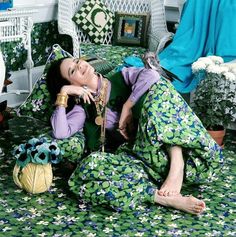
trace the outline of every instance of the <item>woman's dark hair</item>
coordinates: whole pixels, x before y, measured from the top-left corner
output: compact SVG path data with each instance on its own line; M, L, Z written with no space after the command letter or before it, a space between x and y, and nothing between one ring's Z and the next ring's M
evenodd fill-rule
M50 94L51 102L54 104L56 100L57 96L61 89L64 85L70 85L70 82L63 78L61 74L61 70L60 67L64 59L66 59L67 58L62 58L53 62L52 62L48 70L46 77L46 81L48 90ZM69 96L68 103L67 112L71 110L75 104L75 101L73 97L71 96Z

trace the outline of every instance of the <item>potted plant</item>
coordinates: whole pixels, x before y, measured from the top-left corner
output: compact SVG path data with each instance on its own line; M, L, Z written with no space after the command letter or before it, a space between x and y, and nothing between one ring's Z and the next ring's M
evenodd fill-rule
M209 56L200 58L192 64L192 69L195 80L198 80L198 85L194 93L193 100L193 109L202 122L206 129L210 131L218 131L222 130L223 135L225 134L225 130L228 126L234 119L234 116L236 112L236 97L235 93L236 87L236 69L230 67L225 64L222 58L217 56ZM217 138L216 140L219 145L222 145L222 141Z

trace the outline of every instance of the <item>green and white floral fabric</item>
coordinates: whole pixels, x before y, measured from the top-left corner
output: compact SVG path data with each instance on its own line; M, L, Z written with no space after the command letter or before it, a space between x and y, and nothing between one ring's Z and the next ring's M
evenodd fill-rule
M192 111L185 101L178 93L170 82L162 78L152 86L148 93L144 102L139 123L138 131L135 140L134 145L130 146L125 144L118 148L116 155L105 153L93 153L83 159L70 179L69 183L71 190L79 196L79 199L92 206L103 205L110 207L117 211L121 211L134 210L141 205L153 203L154 193L155 189L158 189L165 179L168 173L169 167L168 148L171 146L181 146L184 154L185 164L185 181L193 185L206 184L216 180L219 174L223 164L223 157L221 148L214 141L205 129L199 119Z
M236 212L235 205L236 183L236 133L228 130L225 142L224 155L225 162L220 174L216 176L213 183L192 186L184 185L182 190L184 195L191 194L206 201L206 211L200 216L195 216L172 209L152 204L145 203L141 199L141 204L136 206L136 210L131 210L128 212L116 212L103 206L93 206L92 209L89 205L82 203L78 203L78 199L68 189L67 179L62 175L65 167L59 168L59 165L53 167L54 178L50 191L37 195L30 195L17 187L14 183L12 177L12 171L15 164L15 159L11 153L14 146L21 143L27 142L28 139L42 133L47 133L49 128L38 120L27 117L15 117L9 121L9 130L1 131L0 142L0 175L0 236L12 236L16 237L29 236L71 237L84 236L98 237L102 236L123 237L139 236L146 237L179 237L186 236L197 237L201 236L222 237L224 236L235 237L235 220ZM131 173L128 165L126 174ZM139 163L135 163L134 169L138 167ZM144 186L139 181L138 186ZM146 175L142 179L148 179ZM133 159L130 163L134 164ZM139 172L143 173L140 168Z
M106 208L98 206L91 208L87 204L80 203L68 189L67 179L61 176L62 171L58 167L54 167L54 175L53 184L49 192L37 195L30 195L16 187L12 179L12 171L15 164L15 159L11 152L15 145L26 142L30 138L49 132L50 127L38 120L28 117L15 117L9 121L9 129L1 131L0 140L0 223L0 236L12 236L16 237L29 236L48 236L52 237L99 236L125 237L136 236L151 237L174 236L178 237L187 236L235 236L235 223L236 165L235 132L227 133L224 151L225 163L219 175L215 177L212 184L193 186L184 185L183 194L191 194L205 200L207 207L205 213L199 217L190 215L179 211L151 204L139 204L134 211L118 213ZM59 42L56 30L56 22L51 23L35 24L32 39L34 45L33 58L36 66L44 64L47 58L51 45ZM96 45L96 54L116 64L122 63L123 57L130 55L140 55L145 51L141 48L108 47L101 45ZM8 69L15 70L22 68L22 63L27 59L21 44L5 43L6 47L2 47ZM82 54L94 53L94 44L87 44L85 48L82 44ZM69 38L62 47L67 50ZM74 148L77 142L71 142Z

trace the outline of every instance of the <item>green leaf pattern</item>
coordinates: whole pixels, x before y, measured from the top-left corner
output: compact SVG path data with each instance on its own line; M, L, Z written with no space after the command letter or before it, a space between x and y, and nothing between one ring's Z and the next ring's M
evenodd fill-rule
M83 200L87 204L108 206L118 211L127 211L134 210L145 203L153 203L154 190L160 187L168 173L169 164L167 148L175 145L182 146L185 160L185 182L192 185L203 184L207 184L218 179L217 175L222 167L223 163L223 158L221 149L214 141L207 132L200 121L193 112L181 96L177 93L172 84L164 79L161 79L158 83L154 84L149 91L145 100L139 122L139 126L134 145L132 146L125 144L121 146L115 154L111 154L96 152L86 157L79 163L77 168L69 181L69 185L72 191L79 196L79 200Z
M49 192L36 195L30 195L16 188L12 178L12 172L15 160L11 152L14 146L25 142L30 138L44 134L50 138L50 127L43 122L31 117L19 117L9 120L9 130L1 131L0 146L0 236L42 236L59 237L82 236L110 236L114 237L141 236L235 236L235 221L236 165L235 144L231 143L233 137L229 133L225 142L224 157L224 165L219 174L215 175L219 168L219 149L202 128L202 126L177 93L172 93L171 85L167 83L160 83L150 91L145 103L138 133L138 141L131 152L129 147L125 146L120 148L120 154L104 155L100 153L94 153L82 161L79 155L83 146L83 135L79 134L68 141L72 149L61 145L65 152L73 153L73 159L79 161L82 172L75 171L68 184L74 192L82 195L86 202L81 201L69 190L66 178L57 175L61 172L57 166L53 167L54 177L52 186ZM207 205L206 212L199 217L190 215L176 210L155 205L152 200L153 190L163 178L167 171L168 161L162 148L170 146L175 144L179 144L187 147L193 146L193 149L184 149L184 153L187 158L186 178L189 182L183 186L183 194L191 194L205 200ZM36 66L44 64L54 43L60 43L64 49L71 49L70 39L66 39L65 45L59 41L55 22L36 24L32 35L32 42L34 46L33 57ZM20 43L1 43L9 71L22 69L22 64L26 59L26 53ZM98 46L96 53L105 58L109 56L114 63L121 62L127 54L122 48L116 48L118 56L113 51L114 47ZM42 94L38 92L32 100L32 111L36 112L44 106ZM210 184L191 185L191 183L204 181L208 178L214 181ZM94 54L94 45L89 45L82 49L83 54L89 50ZM131 49L128 53L141 54L142 49ZM99 203L103 205L90 207L89 201ZM45 84L39 85L41 90L45 90ZM193 133L189 133L189 127L193 128ZM132 154L138 155L138 159L134 159ZM88 178L94 182L83 182ZM155 103L150 103L151 99L155 99ZM122 213L121 209L130 210ZM119 212L111 210L108 205ZM174 126L169 126L170 122Z

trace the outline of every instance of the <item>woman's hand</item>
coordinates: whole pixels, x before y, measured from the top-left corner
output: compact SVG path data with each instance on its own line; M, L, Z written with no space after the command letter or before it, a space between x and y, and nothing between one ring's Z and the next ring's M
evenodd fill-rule
M84 86L84 87L73 85L67 85L62 87L60 93L65 93L69 95L76 96L80 97L79 98L84 100L84 102L90 104L92 100L93 102L94 100L92 93L95 93L92 90Z
M132 110L131 110L133 106L133 102L132 102L129 100L127 100L127 101L123 106L119 122L119 130L121 134L124 138L128 140L130 137L130 133L133 132L134 128L133 123L133 119Z

